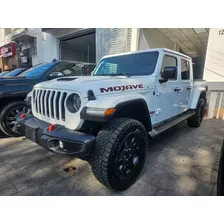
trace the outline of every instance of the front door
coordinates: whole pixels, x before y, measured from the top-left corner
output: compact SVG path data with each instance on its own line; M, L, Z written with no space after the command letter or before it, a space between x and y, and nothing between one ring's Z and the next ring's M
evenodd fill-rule
M181 67L181 90L179 93L180 100L180 104L179 109L181 114L182 113L188 110L188 106L191 90L193 87L193 77L191 77L190 64L190 63L187 59L181 58L181 63L180 61Z
M169 66L176 66L178 71L175 77L170 78L167 82L163 83L158 83L157 88L158 103L158 107L156 111L156 118L157 122L155 123L159 123L171 118L179 114L179 94L178 90L180 87L179 77L178 73L179 73L177 56L176 58L174 55L172 55L166 53L163 58L163 61L161 69L161 74L163 73L164 69L164 67Z

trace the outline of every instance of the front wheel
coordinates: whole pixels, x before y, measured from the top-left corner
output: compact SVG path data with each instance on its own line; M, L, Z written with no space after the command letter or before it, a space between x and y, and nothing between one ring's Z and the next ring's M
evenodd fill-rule
M117 191L122 191L128 188L135 182L139 175L144 165L147 150L148 146L148 138L147 133L143 125L138 121L132 119L124 118L117 118L111 122L106 125L98 134L96 141L96 146L94 151L91 157L91 164L93 172L96 178L104 185Z
M17 137L22 135L20 134L14 130L14 125L16 121L16 118L15 118L18 113L25 113L29 110L28 109L25 102L23 101L15 101L17 102L12 102L8 104L3 107L1 112L0 113L0 128L7 136Z

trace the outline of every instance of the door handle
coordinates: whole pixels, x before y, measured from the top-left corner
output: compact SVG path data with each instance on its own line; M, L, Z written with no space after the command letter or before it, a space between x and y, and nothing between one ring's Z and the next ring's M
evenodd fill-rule
M178 92L182 89L178 87L174 88L175 93L176 92Z
M193 88L191 87L187 87L187 90L191 90Z

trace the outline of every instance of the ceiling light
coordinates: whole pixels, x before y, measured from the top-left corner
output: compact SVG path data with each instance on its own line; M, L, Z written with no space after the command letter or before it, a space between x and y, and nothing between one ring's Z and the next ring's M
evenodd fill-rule
M196 33L202 33L206 32L206 28L193 28Z

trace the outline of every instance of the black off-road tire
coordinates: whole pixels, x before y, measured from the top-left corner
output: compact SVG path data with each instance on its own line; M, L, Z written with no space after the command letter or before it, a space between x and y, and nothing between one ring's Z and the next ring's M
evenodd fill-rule
M12 102L8 104L3 107L0 113L0 128L2 132L9 136L13 137L17 137L22 136L22 135L18 133L13 131L6 123L6 119L7 115L11 109L12 110L14 108L21 107L25 107L26 105L25 101L15 101L17 102Z
M200 98L198 102L198 103L197 107L196 112L193 116L188 119L187 120L188 125L191 127L200 127L202 121L204 116L205 110L205 100L201 98Z
M94 151L91 157L91 164L93 173L98 180L104 185L117 191L122 191L126 189L132 185L137 179L144 165L145 161L146 154L148 147L148 136L144 126L138 121L132 119L124 118L117 118L112 121L104 126L98 134L96 140L96 146ZM129 158L127 163L127 158ZM128 167L127 169L124 167Z

